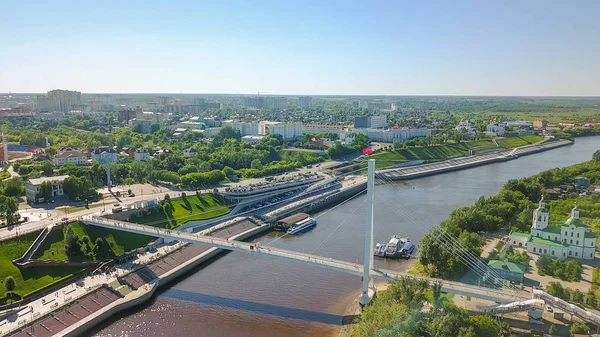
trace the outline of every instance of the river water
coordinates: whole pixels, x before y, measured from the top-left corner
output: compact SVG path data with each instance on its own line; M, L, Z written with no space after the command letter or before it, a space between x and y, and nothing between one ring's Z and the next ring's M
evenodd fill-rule
M87 334L95 336L205 336L242 337L259 336L264 337L287 336L331 336L339 329L346 307L360 294L361 278L315 267L250 256L240 253L230 253L210 265L196 270L159 293L152 302L113 318ZM394 185L380 185L376 187L375 226L375 242L387 242L392 234L407 236L416 242L432 227L447 217L453 209L473 204L481 195L490 196L496 194L507 180L529 176L551 168L567 166L589 160L595 150L600 149L600 137L577 138L576 144L510 161L398 183ZM313 230L298 236L278 238L281 233L271 233L258 240L263 244L351 261L362 261L364 240L365 207L363 195L318 215L318 226ZM388 262L376 260L378 266L399 270L405 262Z

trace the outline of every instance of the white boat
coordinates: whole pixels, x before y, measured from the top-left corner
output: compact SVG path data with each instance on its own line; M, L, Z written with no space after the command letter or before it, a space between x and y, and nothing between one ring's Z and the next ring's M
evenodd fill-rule
M387 244L383 243L377 243L374 248L374 256L393 258L406 258L413 254L416 250L416 246L411 242L409 238L393 235Z
M294 235L294 234L298 234L311 229L317 224L316 220L311 217L309 217L305 219L300 221L289 227L286 233Z

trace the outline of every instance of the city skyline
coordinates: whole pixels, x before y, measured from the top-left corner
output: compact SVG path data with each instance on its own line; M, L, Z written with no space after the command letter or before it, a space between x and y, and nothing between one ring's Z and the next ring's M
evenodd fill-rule
M100 8L89 4L63 1L61 7L54 4L11 3L4 6L7 16L0 24L0 45L10 52L0 54L0 93L41 93L60 88L90 93L185 94L234 94L253 95L260 91L267 95L386 96L600 96L600 47L595 40L600 24L593 16L600 8L600 2L580 1L576 5L541 1L490 3L463 1L450 3L430 2L426 4L381 2L369 5L356 2L261 2L257 4L234 2L215 4L184 1L166 4L154 2L108 2ZM29 19L27 25L21 24L23 16Z

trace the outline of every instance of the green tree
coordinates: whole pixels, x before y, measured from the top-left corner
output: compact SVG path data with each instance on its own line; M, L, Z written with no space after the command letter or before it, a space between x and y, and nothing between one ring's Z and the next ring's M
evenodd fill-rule
M469 319L471 327L473 328L476 336L498 336L500 330L500 326L497 321L493 318L489 316L471 316Z
M54 163L50 161L44 161L41 166L41 169L44 175L48 177L53 175L54 173Z
M593 154L592 156L592 160L596 162L600 162L600 150L596 150Z
M41 198L47 203L52 201L52 183L50 182L43 182L40 186L39 198Z
M589 327L583 323L575 322L571 325L570 332L571 336L573 336L576 334L588 334L589 332Z
M82 248L81 244L77 235L71 226L68 226L66 231L65 242L65 251L69 259L72 260L77 258L83 255Z
M259 170L263 168L263 166L260 160L258 159L254 159L251 163L251 168Z
M16 282L12 275L11 277L10 275L8 276L7 276L4 282L5 287L8 293L9 292L11 295L11 303L12 301L12 292L15 290L16 286Z
M550 275L553 275L553 272L551 270L551 266L553 262L552 258L550 256L546 255L541 255L536 262L536 266L538 269L538 274L543 275L544 275L550 272Z
M14 177L5 181L3 184L4 189L3 194L10 197L18 197L24 194L25 188L24 182L22 178L20 177Z
M18 203L17 199L13 197L8 197L0 194L0 217L6 221L7 226L12 226L17 220L15 214L18 209Z
M241 133L238 131L229 126L222 127L218 135L214 137L215 140L219 142L228 139L234 139L238 141L242 140L241 139Z

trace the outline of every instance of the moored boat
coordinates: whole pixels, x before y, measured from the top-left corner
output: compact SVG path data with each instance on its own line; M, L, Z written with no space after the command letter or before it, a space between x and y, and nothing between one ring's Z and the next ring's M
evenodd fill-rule
M313 228L317 223L315 219L311 217L309 217L305 219L294 224L289 227L286 233L288 234L292 234L292 235L301 233L309 230Z

